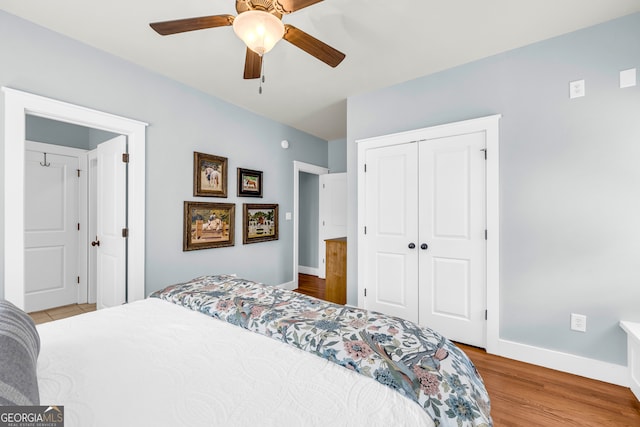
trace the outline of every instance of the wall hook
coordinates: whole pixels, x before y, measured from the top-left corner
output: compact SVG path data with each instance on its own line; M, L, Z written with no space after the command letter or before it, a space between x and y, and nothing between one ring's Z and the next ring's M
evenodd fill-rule
M40 165L44 167L49 167L50 165L51 164L47 162L47 154L45 151L44 156L44 163L42 162L40 162Z

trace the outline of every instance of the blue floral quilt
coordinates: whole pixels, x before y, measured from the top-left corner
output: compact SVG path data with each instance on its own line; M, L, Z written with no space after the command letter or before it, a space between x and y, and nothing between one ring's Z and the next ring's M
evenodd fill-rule
M252 331L281 341L372 378L418 403L430 416L437 426L493 426L490 414L490 401L482 380L474 365L460 349L435 331L402 319L354 307L338 305L294 292L226 275L200 277L185 283L170 286L149 296L178 304Z

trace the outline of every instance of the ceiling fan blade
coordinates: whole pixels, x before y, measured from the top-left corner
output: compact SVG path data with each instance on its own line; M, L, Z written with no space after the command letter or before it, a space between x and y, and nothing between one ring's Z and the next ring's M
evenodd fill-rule
M340 64L346 55L303 31L291 25L285 24L285 30L284 39L313 56L332 67L335 67Z
M255 52L248 48L246 50L245 68L244 71L244 79L251 79L260 78L261 73L262 57Z
M152 23L150 24L151 28L161 35L169 35L179 33L210 28L233 25L234 16L226 14L228 15L218 15L184 19L160 22Z
M277 0L277 4L278 2L286 13L291 13L304 8L323 1L324 0Z

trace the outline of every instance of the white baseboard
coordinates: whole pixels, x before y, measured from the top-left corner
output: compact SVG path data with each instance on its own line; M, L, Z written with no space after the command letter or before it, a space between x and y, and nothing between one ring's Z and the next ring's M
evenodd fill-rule
M298 273L316 276L320 275L319 274L319 269L314 267L300 266L298 266Z
M618 385L626 387L629 387L628 371L626 366L614 364L556 351L500 339L496 348L492 348L492 354L548 368Z
M290 290L294 290L297 289L298 286L297 281L289 281L291 282L287 282L277 285L275 285L276 287Z

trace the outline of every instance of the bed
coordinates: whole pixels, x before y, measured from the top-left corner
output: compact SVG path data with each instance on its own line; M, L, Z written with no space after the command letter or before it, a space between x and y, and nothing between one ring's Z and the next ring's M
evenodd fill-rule
M202 277L165 288L142 301L39 325L40 349L37 366L40 405L64 405L65 426L306 426L492 426L488 394L474 366L459 348L435 332L403 320L349 306L336 305L304 295L227 275Z

